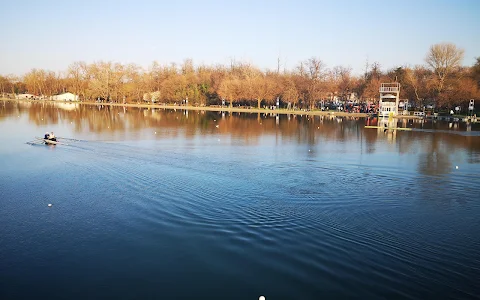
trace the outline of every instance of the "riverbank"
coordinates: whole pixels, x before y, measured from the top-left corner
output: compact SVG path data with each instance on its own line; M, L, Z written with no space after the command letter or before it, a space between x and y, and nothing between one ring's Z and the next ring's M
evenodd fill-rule
M347 117L367 117L370 115L366 113L351 113L340 111L335 111L329 110L325 111L319 110L298 110L276 109L270 109L266 108L262 109L256 108L234 107L224 106L226 107L216 106L186 106L180 105L158 104L136 103L116 103L67 101L41 100L19 99L0 98L0 101L42 102L45 103L71 103L87 105L121 106L124 107L151 108L160 109L183 110L206 111L231 112L246 113L258 113L294 115L330 116ZM420 119L423 117L415 116L409 116L399 115L393 117L399 119Z
M1 101L37 102L52 103L71 103L87 105L101 105L144 108L169 109L176 110L185 110L208 111L240 112L247 113L263 113L284 114L307 115L330 115L344 117L344 116L357 117L366 117L369 115L365 113L348 113L339 111L303 110L272 109L245 108L241 107L235 107L203 106L202 107L196 106L182 106L178 105L156 104L132 103L108 103L86 102L70 102L46 100L13 99L2 98Z

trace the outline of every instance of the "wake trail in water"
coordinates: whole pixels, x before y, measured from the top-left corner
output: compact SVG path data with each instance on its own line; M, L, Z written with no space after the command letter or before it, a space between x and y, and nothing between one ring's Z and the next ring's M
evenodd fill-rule
M367 273L408 291L418 282L435 278L441 283L466 293L470 292L435 274L448 274L458 282L473 283L473 276L479 269L478 255L473 254L480 244L472 231L464 230L463 224L445 223L444 219L455 220L455 207L447 209L445 218L431 219L436 213L429 210L440 192L444 198L458 199L468 195L462 187L464 180L476 182L468 193L479 194L479 183L475 176L467 171L447 176L415 176L415 170L390 168L371 162L366 164L333 162L320 159L303 163L246 162L188 152L173 148L165 149L157 144L146 147L114 142L81 142L81 148L72 148L79 154L77 159L68 163L95 177L105 187L98 201L114 201L128 208L124 222L128 229L139 235L152 234L160 230L166 234L188 237L210 242L219 253L219 262L222 254L235 256L245 264L252 264L292 279L298 278L311 289L315 289L315 280L305 274L329 274L333 283L341 276ZM467 252L478 259L469 264L459 258ZM456 229L458 239L471 241L460 245L455 237L449 233ZM478 210L479 203L470 198L470 209ZM437 191L431 188L432 184L450 187ZM364 284L375 284L367 280Z

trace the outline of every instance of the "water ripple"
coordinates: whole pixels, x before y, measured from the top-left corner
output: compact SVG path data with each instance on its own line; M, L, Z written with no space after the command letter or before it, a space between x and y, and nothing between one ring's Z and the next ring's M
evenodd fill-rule
M121 240L140 245L182 245L182 255L213 272L219 272L233 278L247 278L254 273L284 287L291 283L304 292L307 299L330 291L354 298L360 293L375 298L416 298L427 295L431 286L444 287L466 297L478 296L473 291L480 264L478 253L480 241L475 232L480 226L475 214L461 214L467 204L469 209L478 211L480 205L472 195L480 194L478 178L469 168L453 173L427 176L405 167L392 168L381 164L353 162L344 163L320 159L280 164L266 159L260 164L234 162L225 157L184 152L173 148L162 151L119 143L86 143L83 149L76 149L76 160L64 160L68 168L77 170L93 183L92 203L106 214L114 214L110 220L114 225L124 229ZM473 182L471 186L465 188L465 182ZM262 288L250 281L251 287ZM290 291L278 289L288 295ZM461 215L462 221L454 222Z

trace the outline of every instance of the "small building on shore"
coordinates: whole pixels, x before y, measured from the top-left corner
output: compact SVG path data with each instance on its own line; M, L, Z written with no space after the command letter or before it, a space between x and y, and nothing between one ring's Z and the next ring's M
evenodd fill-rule
M396 116L399 112L399 105L400 87L400 83L382 83L379 90L380 94L379 108L378 113L379 116L384 117Z
M73 94L73 93L68 92L62 94L51 96L51 100L60 101L78 101L79 99L78 95Z

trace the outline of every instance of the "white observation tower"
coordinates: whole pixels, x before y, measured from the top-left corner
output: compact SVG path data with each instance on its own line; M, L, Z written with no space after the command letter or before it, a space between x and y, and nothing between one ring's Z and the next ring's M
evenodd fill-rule
M384 117L388 116L389 117L398 115L399 100L400 92L400 83L382 83L379 90L380 94L379 109L378 115Z

